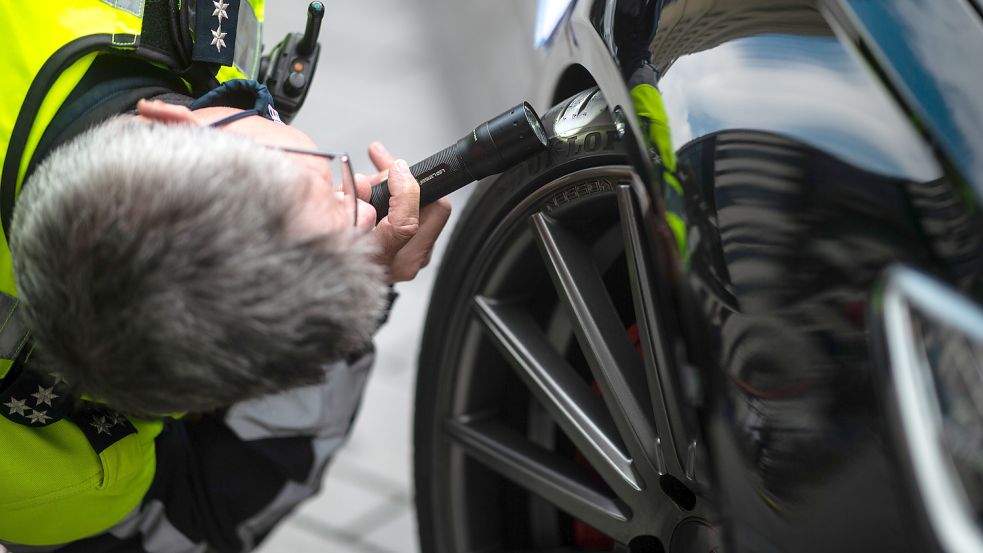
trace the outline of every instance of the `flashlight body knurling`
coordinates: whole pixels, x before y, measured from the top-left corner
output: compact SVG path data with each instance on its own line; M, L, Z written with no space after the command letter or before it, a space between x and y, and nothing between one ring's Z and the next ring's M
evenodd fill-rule
M460 188L477 179L462 161L463 154L467 153L468 145L463 143L467 138L462 138L458 142L443 150L411 166L409 171L417 180L421 188L420 206L424 206ZM371 189L370 203L375 207L377 215L377 222L388 214L390 194L388 187L388 181L384 181Z
M417 180L421 188L420 206L424 206L472 182L505 170L546 149L547 140L538 117L528 103L523 103L478 126L471 132L447 148L410 167L410 172ZM372 188L370 202L376 210L378 222L388 214L390 193L387 180Z

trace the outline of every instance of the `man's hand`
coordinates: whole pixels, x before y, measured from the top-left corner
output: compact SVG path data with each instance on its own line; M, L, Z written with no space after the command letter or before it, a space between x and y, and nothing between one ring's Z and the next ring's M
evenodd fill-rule
M442 198L420 209L420 188L404 160L396 160L381 143L375 142L369 146L369 156L379 173L373 176L355 175L359 198L368 202L372 187L387 178L390 193L389 212L372 231L380 247L378 262L388 268L388 278L391 283L412 280L422 268L429 263L435 242L448 220L451 210L451 204L447 198Z

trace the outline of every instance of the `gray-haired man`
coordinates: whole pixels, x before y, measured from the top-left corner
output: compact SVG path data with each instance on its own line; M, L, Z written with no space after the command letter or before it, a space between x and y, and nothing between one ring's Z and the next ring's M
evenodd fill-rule
M174 552L251 550L298 502L317 491L327 461L348 433L371 362L371 337L386 310L387 284L413 278L426 263L451 210L445 200L419 210L419 187L403 161L397 161L378 143L368 151L380 174L355 178L360 198L387 173L392 196L389 215L376 227L374 209L360 201L355 222L333 186L324 158L309 154L317 148L306 134L278 122L274 111L234 105L197 106L187 98L166 94L137 103L135 114L108 119L73 138L61 138L28 178L18 199L9 237L20 306L36 348L24 348L15 367L0 375L0 438L7 447L0 455L0 542L12 551L103 551Z

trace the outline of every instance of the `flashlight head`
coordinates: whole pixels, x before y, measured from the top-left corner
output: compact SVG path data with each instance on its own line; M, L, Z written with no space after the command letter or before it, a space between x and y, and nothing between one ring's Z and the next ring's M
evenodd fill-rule
M489 175L502 172L513 166L546 149L548 145L548 138L539 117L526 101L485 122L475 129L473 135L475 149L468 164L471 168L475 179L483 178Z

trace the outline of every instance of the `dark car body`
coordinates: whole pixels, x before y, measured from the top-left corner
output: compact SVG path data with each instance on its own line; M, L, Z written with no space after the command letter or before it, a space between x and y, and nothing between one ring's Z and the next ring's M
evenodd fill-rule
M951 287L969 305L980 299L983 229L979 208L983 184L983 35L979 5L967 0L648 0L577 1L546 47L538 106L547 106L596 83L622 128L634 167L660 213L680 219L686 228L679 250L665 253L659 286L674 308L664 309L663 342L671 349L678 395L667 399L667 409L695 413L690 424L680 422L672 437L679 462L703 472L694 478L717 507L728 550L764 552L953 550L927 504L894 395L892 357L882 355L880 295L889 268L903 263ZM664 99L681 193L666 184L658 152L634 103L631 88L646 83L656 86ZM710 460L703 466L691 452L695 448Z

